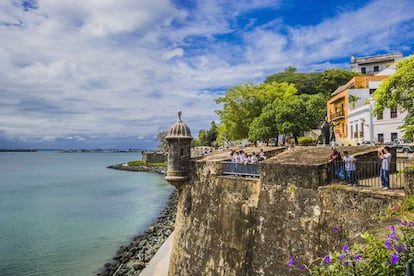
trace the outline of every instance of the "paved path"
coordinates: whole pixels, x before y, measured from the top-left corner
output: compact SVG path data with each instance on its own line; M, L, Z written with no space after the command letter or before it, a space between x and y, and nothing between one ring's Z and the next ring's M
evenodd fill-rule
M168 274L168 269L171 251L172 237L173 239L174 232L170 234L170 235L150 261L143 271L140 274L140 276L167 276Z

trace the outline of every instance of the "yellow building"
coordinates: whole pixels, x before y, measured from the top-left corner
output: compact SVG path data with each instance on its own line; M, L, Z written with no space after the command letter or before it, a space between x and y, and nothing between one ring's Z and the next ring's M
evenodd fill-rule
M327 105L327 116L328 122L330 122L334 125L334 129L335 137L338 140L346 138L348 137L347 121L349 106L349 89L369 89L369 81L377 81L382 80L387 78L389 76L356 76L346 83L345 85L341 86L332 93L332 97L328 100Z

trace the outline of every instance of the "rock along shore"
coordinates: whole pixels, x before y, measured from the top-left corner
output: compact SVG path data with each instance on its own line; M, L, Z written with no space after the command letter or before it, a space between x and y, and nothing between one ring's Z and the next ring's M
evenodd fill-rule
M139 275L174 229L175 218L178 200L178 191L175 189L169 197L165 207L156 220L144 233L133 237L128 245L120 247L111 261L105 264L96 275L101 276L130 275ZM108 168L131 171L151 172L154 173L165 174L165 168L159 167L131 166L126 166L122 164L109 166Z
M166 174L166 168L164 167L156 167L138 166L129 166L126 164L118 164L114 165L108 166L108 168L120 170L132 171L145 172L156 173L164 175Z

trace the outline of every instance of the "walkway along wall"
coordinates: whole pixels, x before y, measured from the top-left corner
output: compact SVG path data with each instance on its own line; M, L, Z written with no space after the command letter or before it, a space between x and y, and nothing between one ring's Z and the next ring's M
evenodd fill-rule
M343 185L326 185L326 158L329 154L330 149L326 147L306 147L292 151L288 151L260 163L260 179L226 176L222 176L220 162L229 158L228 154L210 156L192 161L190 181L181 191L177 215L169 275L293 275L287 264L290 257L297 256L300 262L308 263L316 257L320 257L337 248L342 248L345 241L354 239L361 233L378 224L373 217L378 214L380 209L392 206L404 197L404 191L390 191L374 190L362 187L350 187ZM371 154L377 149L365 147L345 147L350 153ZM335 234L332 230L334 226L339 229Z

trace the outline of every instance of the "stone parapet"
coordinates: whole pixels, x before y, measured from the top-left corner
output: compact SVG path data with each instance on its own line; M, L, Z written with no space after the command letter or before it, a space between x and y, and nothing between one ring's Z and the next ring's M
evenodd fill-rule
M404 171L404 176L406 185L404 186L406 194L408 194L409 195L414 193L414 160L410 160L410 161Z
M288 265L288 260L293 256L297 256L299 261L307 263L333 250L342 248L344 242L352 241L362 233L378 225L375 217L379 215L380 211L402 201L405 193L396 191L387 191L341 185L326 185L326 166L330 147L300 147L293 150L269 156L267 160L260 163L260 178L253 178L226 176L221 175L221 162L229 157L229 153L214 154L201 158L191 160L189 167L189 182L181 191L177 214L169 275L296 275ZM376 147L342 147L340 151L347 150L361 160L378 160ZM334 227L339 230L332 231Z

